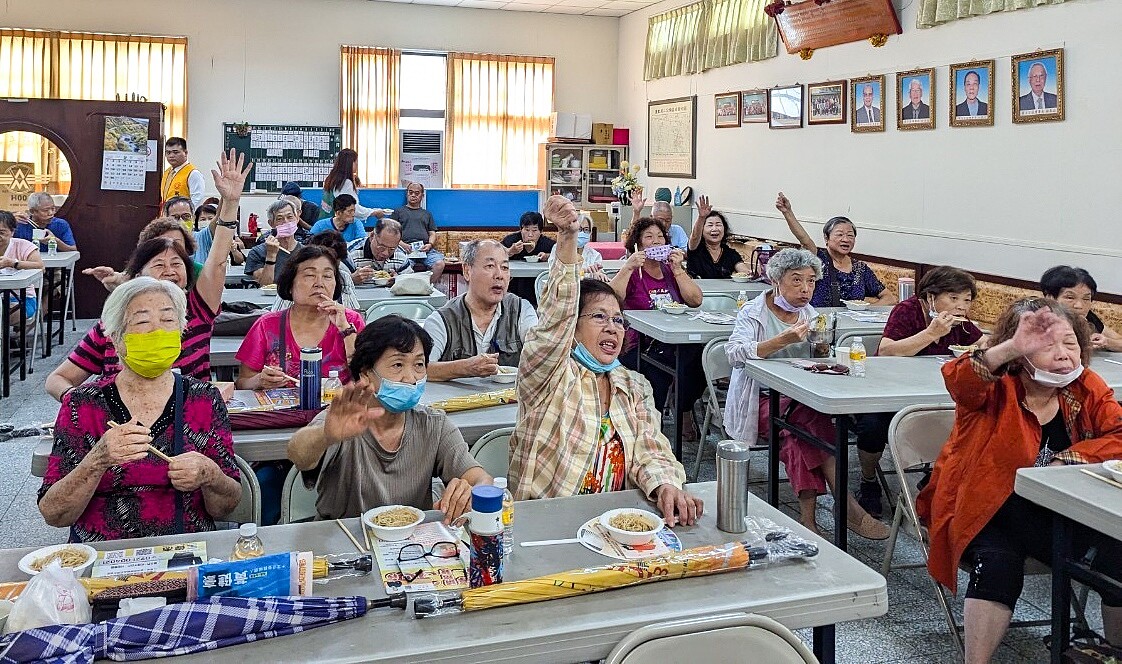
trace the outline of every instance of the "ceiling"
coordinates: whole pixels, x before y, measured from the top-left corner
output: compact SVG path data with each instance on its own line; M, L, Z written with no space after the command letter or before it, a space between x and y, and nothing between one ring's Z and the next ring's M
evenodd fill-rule
M390 2L487 9L497 9L515 11L619 17L658 3L661 0L383 0Z

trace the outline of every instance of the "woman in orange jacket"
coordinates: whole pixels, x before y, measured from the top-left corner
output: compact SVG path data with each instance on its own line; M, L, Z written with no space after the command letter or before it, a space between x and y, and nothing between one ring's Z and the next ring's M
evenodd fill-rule
M946 364L942 370L949 391L956 404L955 426L933 469L931 480L916 499L919 515L929 525L930 549L928 564L930 575L953 592L957 590L957 567L964 559L971 570L964 611L966 662L989 662L1002 639L1023 586L1023 569L1026 555L1050 563L1052 513L1012 493L1017 469L1034 466L1093 463L1122 456L1122 409L1108 385L1087 367L1091 359L1090 331L1085 321L1052 299L1036 298L1016 302L1000 317L988 348ZM1111 578L1122 580L1122 543L1087 529L1078 529L1074 554L1080 558L1093 546L1098 550L1091 565ZM1115 646L1122 645L1122 594L1102 589L1102 611L1107 639Z

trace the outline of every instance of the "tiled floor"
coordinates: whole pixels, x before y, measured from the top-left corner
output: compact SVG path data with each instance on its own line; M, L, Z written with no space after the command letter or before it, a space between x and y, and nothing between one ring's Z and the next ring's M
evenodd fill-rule
M43 385L47 374L63 360L65 353L56 350L51 358L37 361L34 373L24 382L13 382L12 398L0 400L0 548L65 542L66 530L48 527L40 517L35 504L39 480L30 476L30 461L37 437L11 438L11 429L27 431L56 418L57 404L45 393ZM933 594L932 585L924 569L903 569L891 571L888 579L889 611L881 618L839 625L837 631L838 661L866 664L912 662L934 663L953 662L953 645ZM1045 627L1010 630L994 661L1003 663L1048 661L1048 654L1041 641L1050 631ZM1049 616L1050 596L1049 576L1028 577L1015 620L1045 619ZM883 542L873 542L851 535L850 554L879 571L885 550ZM919 563L922 554L917 542L909 536L899 537L894 564ZM1088 608L1088 619L1095 630L1102 630L1098 596L1092 592ZM829 497L819 500L818 522L825 531L832 528ZM787 484L781 487L782 509L797 516L797 503ZM92 321L79 321L77 333L67 329L67 350L89 329ZM761 452L753 459L753 480L762 482L767 457ZM701 481L715 479L713 462L702 462ZM687 469L691 468L695 446L688 444L685 461ZM753 486L753 493L762 500L765 486L761 483ZM956 618L961 622L962 601L952 603ZM811 630L800 630L800 636L809 642ZM850 468L858 467L854 457ZM711 448L705 452L710 459Z

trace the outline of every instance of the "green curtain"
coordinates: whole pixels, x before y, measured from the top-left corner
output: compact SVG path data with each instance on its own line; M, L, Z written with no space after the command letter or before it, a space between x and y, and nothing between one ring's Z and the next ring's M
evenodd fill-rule
M704 0L654 16L649 19L645 64L645 80L696 73L707 69L775 57L777 50L777 32L774 21L763 12L767 0Z
M694 3L650 18L646 51L645 76L646 80L700 72L703 68L703 45L698 37L704 24L704 3Z
M956 20L969 17L1041 6L1061 4L1069 0L920 0L920 5L917 21L917 28L928 28L933 27Z

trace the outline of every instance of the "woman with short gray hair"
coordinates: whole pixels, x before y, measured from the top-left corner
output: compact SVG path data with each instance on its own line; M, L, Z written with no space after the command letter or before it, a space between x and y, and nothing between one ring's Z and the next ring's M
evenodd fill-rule
M811 322L818 314L809 303L823 271L820 259L805 249L788 248L780 251L768 261L766 272L774 287L740 309L733 331L725 348L733 371L725 412L725 427L733 438L754 445L760 432L768 432L770 425L770 402L760 398L761 386L743 369L746 362L778 358L807 358L811 356L811 345L807 340ZM785 429L781 434L780 456L800 505L800 520L804 526L818 533L815 517L816 497L837 481L845 482L846 478L836 478L830 453L799 439ZM786 420L826 442L835 440L835 430L831 418L783 396L780 403ZM847 494L849 505L849 528L864 538L886 539L889 530L859 506L852 495Z
M275 284L289 256L303 245L296 240L295 236L299 228L299 210L292 201L285 197L272 202L267 209L267 220L272 229L262 242L253 247L247 255L244 270L245 275L251 277L261 286L269 286Z
M214 520L230 513L241 499L240 473L234 460L229 419L222 396L214 385L171 371L180 353L187 303L182 289L170 282L139 275L116 288L105 302L103 324L124 364L120 372L66 392L55 424L53 448L39 494L39 509L48 525L70 528L70 541L101 541L214 530Z

